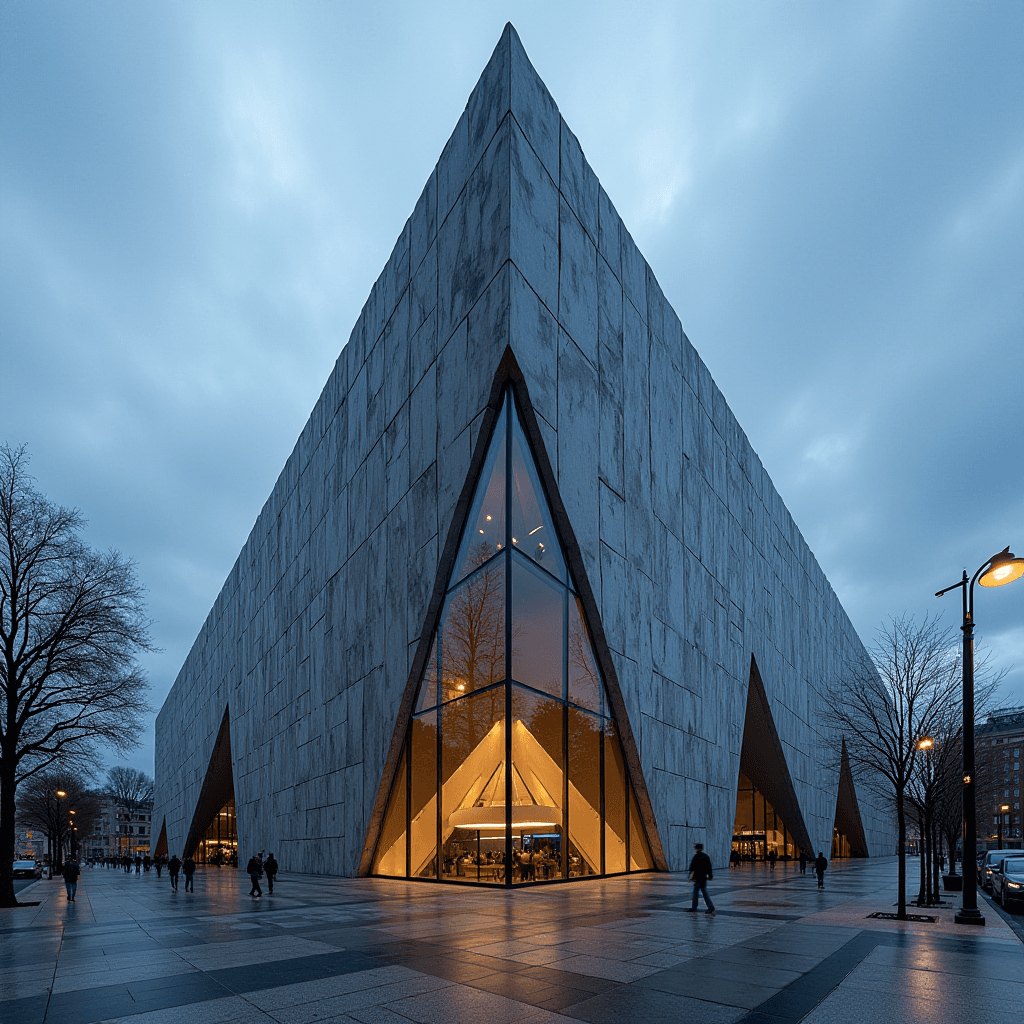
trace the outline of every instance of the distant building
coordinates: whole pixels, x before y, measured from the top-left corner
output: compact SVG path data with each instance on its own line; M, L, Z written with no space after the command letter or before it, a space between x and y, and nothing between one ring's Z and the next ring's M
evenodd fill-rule
M1024 706L995 711L975 730L979 782L976 799L979 845L996 848L1001 815L1003 847L1022 848L1021 787L1021 764L1024 751ZM1008 811L999 810L1004 805L1009 807Z
M512 29L508 25L275 486L160 711L156 725L156 850L216 858L273 849L284 870L504 886L651 870L685 870L697 841L705 844L715 864L832 850L834 856L892 855L895 840L890 813L855 787L841 736L826 725L827 692L868 657L842 605Z
M101 805L101 811L86 841L81 844L84 856L90 859L100 859L128 854L133 857L137 854L146 855L150 849L151 841L153 805L151 800L130 813L108 796L103 795Z
M15 859L34 859L40 864L44 863L46 848L46 840L45 833L38 828L26 827L16 821L15 830Z

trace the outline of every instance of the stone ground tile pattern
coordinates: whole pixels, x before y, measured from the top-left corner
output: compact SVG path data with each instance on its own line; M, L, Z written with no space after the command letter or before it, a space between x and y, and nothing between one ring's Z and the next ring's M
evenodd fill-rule
M721 871L710 886L718 914L689 913L689 884L682 874L652 874L506 892L381 880L283 875L274 895L250 900L246 876L227 869L199 869L195 894L171 893L167 878L86 869L73 906L58 879L28 885L19 897L39 906L0 911L0 1024L123 1022L127 1024L305 1024L309 1022L545 1024L549 1022L676 1021L692 1024L834 1024L973 1021L1020 1024L1024 998L1023 907L1008 915L986 906L987 927L969 930L953 923L954 904L937 909L936 924L899 924L866 919L868 913L889 908L897 863L891 858L832 863L823 892L793 864L780 864L775 873L760 865Z

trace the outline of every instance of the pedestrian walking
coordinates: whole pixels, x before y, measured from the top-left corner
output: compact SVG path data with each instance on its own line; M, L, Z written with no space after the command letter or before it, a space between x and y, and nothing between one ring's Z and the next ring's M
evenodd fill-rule
M155 857L154 862L158 879L161 877L161 872L163 864L163 857Z
M178 892L178 878L181 867L181 862L175 853L171 858L168 864L168 868L172 891Z
M184 877L185 885L185 892L194 892L193 877L195 872L196 866L194 859L191 855L187 855L182 864L182 873Z
M142 863L142 859L141 855L137 854L134 859L135 869L135 873L138 877L141 872Z
M64 865L62 873L66 888L68 902L74 902L77 889L78 880L81 873L79 865L74 859L69 859Z
M778 855L776 849L772 849L769 853L768 858L770 866L770 870L775 872Z
M694 847L695 853L689 867L689 877L693 883L692 904L689 912L696 912L698 904L698 894L702 894L706 907L705 914L715 916L715 907L707 892L707 882L713 879L712 865L709 857L703 851L703 844L697 843Z
M806 874L808 859L806 852L801 848L799 859L800 871L802 875Z
M815 870L817 877L817 886L820 890L824 888L824 875L829 863L821 850L814 863Z
M252 883L249 895L255 898L260 898L262 895L262 890L260 884L260 878L263 874L263 866L258 855L253 855L250 859L247 865L246 870L250 877Z
M279 866L274 856L273 852L270 852L263 866L265 871L268 884L268 894L272 895L274 890L274 885Z
M152 865L152 859L148 854L143 857L143 869L145 873L149 872Z

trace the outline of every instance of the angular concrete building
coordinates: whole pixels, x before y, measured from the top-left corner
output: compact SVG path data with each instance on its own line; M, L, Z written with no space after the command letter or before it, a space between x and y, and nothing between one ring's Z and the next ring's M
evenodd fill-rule
M507 26L157 719L155 824L159 850L218 861L272 848L284 870L347 875L366 874L503 886L647 870L684 870L694 841L704 841L714 861L828 849L841 856L890 853L895 839L887 817L856 793L839 737L822 724L823 694L864 651L854 629L762 466L520 44Z

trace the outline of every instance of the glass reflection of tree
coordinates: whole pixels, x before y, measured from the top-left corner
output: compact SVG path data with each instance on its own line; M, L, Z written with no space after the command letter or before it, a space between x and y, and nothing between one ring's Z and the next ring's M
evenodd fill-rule
M582 620L582 611L579 605L579 598L574 599L570 594L570 604L568 638L569 678L569 700L574 703L581 704L597 711L602 711L601 702L602 686L595 661L589 636Z
M504 679L504 575L500 561L479 570L462 584L452 595L443 626L442 668L447 700L485 687ZM495 551L490 545L483 543L477 546L473 556L477 565L482 565Z

